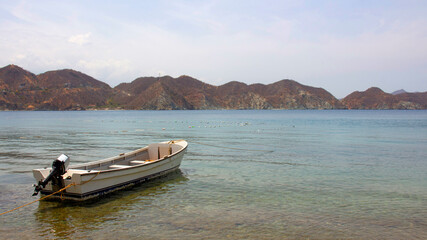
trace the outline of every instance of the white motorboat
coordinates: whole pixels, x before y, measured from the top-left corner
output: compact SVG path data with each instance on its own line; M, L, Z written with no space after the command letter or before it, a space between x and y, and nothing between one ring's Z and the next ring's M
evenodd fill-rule
M128 153L124 153L117 156L97 161L81 164L68 166L69 162L69 157L63 154L53 162L52 168L34 169L33 174L38 183L35 187L34 196L39 192L44 196L51 195L49 198L56 198L82 201L107 194L169 173L179 168L184 154L187 148L188 144L185 140L176 140L167 142L155 143Z

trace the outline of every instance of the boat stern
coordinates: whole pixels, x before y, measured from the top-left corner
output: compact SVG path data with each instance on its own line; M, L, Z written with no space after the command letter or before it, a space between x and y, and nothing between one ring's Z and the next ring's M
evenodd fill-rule
M52 169L50 168L47 168L43 169L34 169L32 170L34 178L35 178L37 182L43 181L50 173Z

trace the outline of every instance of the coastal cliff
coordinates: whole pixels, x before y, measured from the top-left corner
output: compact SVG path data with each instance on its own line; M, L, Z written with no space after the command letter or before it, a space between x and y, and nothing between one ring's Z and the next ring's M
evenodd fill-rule
M129 83L121 83L113 89L107 84L85 74L71 69L52 71L36 75L15 65L9 65L0 69L0 110L74 110L97 109L135 109L158 110L173 110L188 109L192 110L215 109L427 109L427 92L419 93L410 93L403 91L392 94L385 93L380 88L371 88L363 92L354 92L340 101L327 91L323 89L303 85L295 81L286 79L270 84L249 84L233 81L220 86L211 85L185 75L175 78L169 76L157 77L140 77Z
M383 92L380 88L372 87L363 92L356 91L352 93L343 99L342 102L348 109L427 109L427 92L419 93L410 93L404 92L396 94L391 94Z

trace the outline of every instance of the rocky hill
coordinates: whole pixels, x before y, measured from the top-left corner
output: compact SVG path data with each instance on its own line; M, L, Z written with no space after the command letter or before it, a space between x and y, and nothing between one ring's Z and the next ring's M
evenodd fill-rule
M395 95L383 92L380 88L372 87L363 92L356 91L352 93L343 99L342 102L348 109L427 109L427 92L421 93L408 93L406 92Z
M403 102L407 102L414 106L415 107L409 109L427 109L427 92L420 92L412 93L404 92L406 93L401 93L394 96L399 99L398 100Z
M46 72L38 76L15 65L9 65L0 69L0 110L72 110L95 109L150 109L154 110L179 109L427 109L427 92L421 93L409 93L402 91L391 94L386 93L378 88L371 88L363 92L354 92L340 101L324 89L306 86L292 80L282 80L268 85L260 84L247 84L233 81L220 86L210 85L185 75L177 78L166 76L157 78L151 77L138 78L129 83L122 83L113 89L109 85L80 72L68 69Z
M392 95L396 95L404 93L408 93L403 89L399 89L401 90L397 90L391 93Z
M130 83L123 83L115 87L116 93L113 101L127 109L215 109L215 106L207 103L208 107L203 107L203 93L215 87L187 76L182 76L175 79L166 75L165 77L157 78L149 77L139 78Z
M95 108L106 105L107 99L113 95L113 89L106 84L80 72L72 70L62 70L47 72L37 76L15 65L10 65L0 69L0 110L76 110L88 108Z
M249 85L239 82L232 82L219 86L215 86L204 83L188 76L182 76L178 78L174 78L167 76L159 78L139 78L130 83L124 83L119 85L115 88L116 94L113 99L119 105L123 106L128 109L330 109L343 108L343 105L334 97L324 89L305 86L291 80L283 80L269 85L257 84Z

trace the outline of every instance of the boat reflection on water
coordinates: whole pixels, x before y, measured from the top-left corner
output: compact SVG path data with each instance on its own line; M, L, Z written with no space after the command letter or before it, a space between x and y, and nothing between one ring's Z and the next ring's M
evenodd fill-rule
M107 196L83 202L63 202L41 201L35 214L36 219L40 225L39 230L39 236L44 237L55 237L64 238L91 230L104 228L103 223L110 221L120 221L117 219L125 216L140 215L141 212L152 207L154 201L163 198L167 198L167 195L176 191L178 186L188 181L188 177L179 169L167 175L124 190L113 193Z

